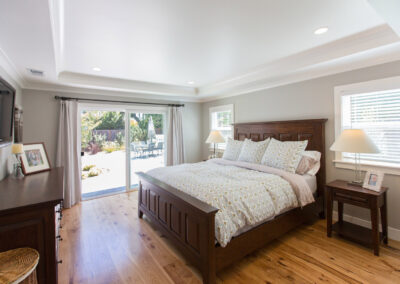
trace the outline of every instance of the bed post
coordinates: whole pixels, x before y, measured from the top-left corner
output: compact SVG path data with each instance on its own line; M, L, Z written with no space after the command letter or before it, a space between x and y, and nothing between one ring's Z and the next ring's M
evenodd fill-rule
M143 212L140 208L139 203L140 205L140 200L142 197L142 184L140 180L139 181L139 186L138 197L139 201L138 206L138 218L141 219L143 218Z
M202 259L202 271L203 283L208 284L212 284L216 283L216 254L215 249L216 251L215 242L215 214L208 214L207 227L208 232L203 235L207 235L207 244L206 251L207 257Z

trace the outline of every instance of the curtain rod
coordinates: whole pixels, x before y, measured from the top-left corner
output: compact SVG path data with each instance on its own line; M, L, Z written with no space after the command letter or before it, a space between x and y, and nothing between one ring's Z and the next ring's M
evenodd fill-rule
M122 101L107 100L97 99L77 98L69 97L65 97L55 96L55 99L58 100L68 100L87 101L100 102L119 103L133 104L150 105L163 106L180 107L184 107L184 104L178 104L158 103L142 102Z

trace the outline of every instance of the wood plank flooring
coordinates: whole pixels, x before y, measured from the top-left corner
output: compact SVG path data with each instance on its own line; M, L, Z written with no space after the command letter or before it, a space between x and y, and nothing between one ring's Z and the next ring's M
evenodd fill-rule
M60 232L64 240L60 243L60 256L63 261L59 266L59 283L94 283L98 284L121 283L201 283L201 279L198 271L186 263L184 259L160 233L154 229L148 219L139 220L137 216L137 192L133 192L85 201L69 210L64 210L63 227ZM303 226L278 239L269 245L223 271L218 274L218 283L400 283L400 247L398 242L389 241L389 246L381 246L381 257L374 256L371 250L335 236L330 239L326 237L325 221L321 220L310 226Z

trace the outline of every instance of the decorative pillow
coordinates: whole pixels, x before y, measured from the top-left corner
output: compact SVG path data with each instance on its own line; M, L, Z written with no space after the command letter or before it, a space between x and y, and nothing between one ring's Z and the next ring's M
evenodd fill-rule
M295 173L302 156L302 154L306 147L308 142L307 140L303 141L288 141L282 142L272 138L268 146L262 159L261 164L280 169L284 170L291 173Z
M320 167L320 163L321 153L317 151L303 151L302 156L298 166L296 170L296 174L305 175L303 174L315 175L318 171Z
M260 142L254 142L248 139L245 139L239 156L238 161L240 161L252 163L257 163L259 164L262 158L269 143L270 139L271 138L269 138L265 140Z
M237 161L239 156L244 142L243 141L235 140L228 138L227 141L225 150L222 157L223 159Z

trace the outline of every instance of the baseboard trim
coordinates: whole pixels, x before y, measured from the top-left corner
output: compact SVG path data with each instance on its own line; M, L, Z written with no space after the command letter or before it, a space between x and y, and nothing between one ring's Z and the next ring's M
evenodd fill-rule
M343 216L344 221L345 221L358 225L368 228L371 228L371 222L360 218L345 214ZM388 227L388 235L389 239L397 241L400 241L400 230L392 227ZM338 219L338 215L337 211L333 211L333 218L337 220ZM380 231L381 229L381 224L380 226Z

